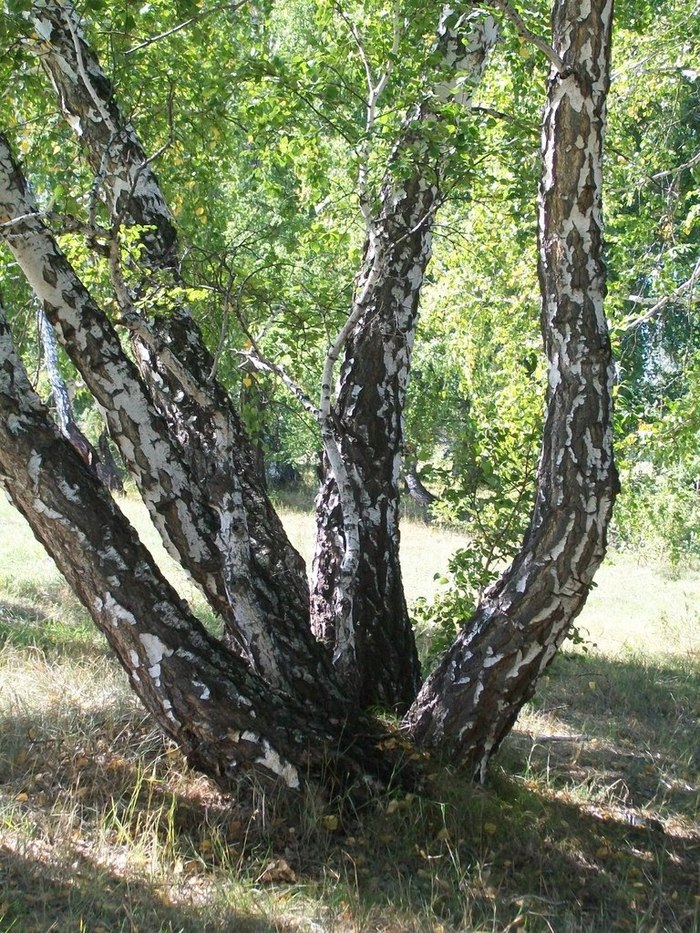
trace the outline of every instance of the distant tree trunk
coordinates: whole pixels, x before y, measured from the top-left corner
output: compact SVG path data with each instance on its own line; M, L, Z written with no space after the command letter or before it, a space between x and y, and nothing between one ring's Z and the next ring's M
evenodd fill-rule
M486 593L478 609L422 689L406 720L408 733L421 744L435 746L466 763L483 779L489 760L510 728L583 607L595 572L605 555L607 529L618 484L612 451L612 386L614 373L604 312L605 270L602 254L601 171L606 96L608 87L612 0L593 0L584 6L576 0L557 0L553 17L553 47L566 64L566 71L551 70L544 118L543 169L539 198L539 262L544 340L549 363L549 389L535 509L521 551L509 569Z
M85 464L97 475L97 467L98 455L96 450L79 429L74 416L72 403L68 389L60 371L58 357L58 347L54 331L47 319L43 309L39 308L37 312L37 319L44 356L44 361L52 392L58 426L62 434L74 447Z
M407 490L410 496L422 506L428 507L438 501L438 497L428 490L423 483L419 474L415 460L411 460L406 462L404 469L404 479Z
M58 347L55 334L42 308L39 308L37 314L40 336L43 348L46 368L52 390L58 425L61 432L71 443L85 463L108 488L114 491L123 491L122 481L103 432L97 450L88 440L79 428L74 416L73 407L68 388L60 371L58 360Z

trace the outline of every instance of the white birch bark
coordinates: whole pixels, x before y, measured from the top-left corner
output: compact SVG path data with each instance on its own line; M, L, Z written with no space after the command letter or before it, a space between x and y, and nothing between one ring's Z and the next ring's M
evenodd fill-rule
M292 681L311 698L326 686L339 699L339 692L332 684L332 668L310 632L308 585L303 561L291 545L265 491L251 444L224 388L211 376L214 367L198 326L183 304L148 322L134 308L119 269L117 234L122 224L150 227L144 234L144 281L153 269L170 269L173 284L179 284L177 237L172 218L151 165L134 127L123 120L111 85L85 39L79 17L71 5L59 0L35 0L29 14L37 35L35 50L39 63L52 80L64 117L74 130L96 175L94 189L104 198L113 228L111 265L117 295L126 323L132 329L134 354L147 395L167 423L173 444L178 448L195 485L200 487L215 517L218 563L229 611L214 607L223 616L230 645L243 653L271 683L289 685Z
M490 588L474 614L421 691L406 719L407 732L420 743L444 749L448 755L464 761L483 780L487 765L562 642L586 600L594 574L605 554L607 529L618 484L612 449L612 397L613 367L604 310L605 274L602 252L601 174L606 95L608 87L612 0L592 0L584 6L574 0L556 0L553 18L554 51L566 63L563 73L555 65L550 73L542 136L543 163L539 197L539 266L542 295L542 325L549 366L549 388L536 504L522 550L500 580Z
M410 111L384 177L377 214L370 216L366 176L361 178L360 197L367 228L364 264L349 317L327 354L319 406L327 472L317 503L317 536L312 585L312 622L319 637L329 646L338 672L364 705L379 703L403 709L412 701L419 682L419 666L403 591L399 561L399 474L402 440L402 418L421 289L430 253L434 218L441 201L440 183L453 154L446 149L436 154L431 148L431 128L440 122L445 106L458 104L468 114L473 90L478 84L498 32L493 18L479 11L461 15L445 7L439 26L436 48L442 55L430 95ZM376 119L378 92L387 83L384 75L376 83L368 71L368 121ZM335 401L332 396L335 363L344 358Z
M274 690L224 645L209 635L164 577L102 484L90 472L68 441L62 437L34 391L13 345L3 310L0 306L0 482L103 632L129 677L129 683L161 728L179 744L193 766L200 768L229 792L236 791L241 773L252 775L258 782L297 791L312 783L337 792L356 784L365 788L388 780L395 762L381 762L372 727L350 715L338 720L330 709L317 708L311 716L307 704Z

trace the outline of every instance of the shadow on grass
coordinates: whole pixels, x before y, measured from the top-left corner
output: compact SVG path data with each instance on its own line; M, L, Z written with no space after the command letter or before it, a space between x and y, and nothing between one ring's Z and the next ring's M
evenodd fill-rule
M682 661L611 660L602 656L570 654L559 658L521 730L508 739L487 788L475 787L460 774L433 766L424 795L381 798L336 831L324 829L323 808L293 814L262 798L225 798L207 780L189 771L182 758L133 707L90 711L64 703L59 713L16 714L0 719L0 766L6 825L15 837L23 830L25 847L3 845L0 820L0 898L7 913L0 930L51 929L79 930L79 916L91 918L86 929L161 931L298 929L220 894L241 881L252 900L266 864L282 858L301 883L267 887L267 898L278 898L281 917L289 897L323 903L323 931L485 931L524 928L531 931L694 930L698 924L697 873L700 851L695 804L698 791L696 724L700 687L693 665ZM160 865L154 876L108 866L137 852Z
M552 788L576 790L588 800L644 810L657 818L697 820L700 798L700 749L698 723L700 712L700 665L692 659L670 657L664 665L657 656L652 662L637 654L618 660L596 654L562 653L524 718L524 732L515 731L506 743L515 756L515 767L525 774L545 774Z
M134 931L141 933L229 930L244 933L297 930L299 926L282 918L268 919L264 909L257 909L254 890L237 882L237 869L243 865L247 826L237 815L236 804L219 793L206 778L189 771L182 757L139 711L106 709L92 713L65 705L58 716L22 714L0 718L0 931Z
M444 923L449 930L510 930L603 931L619 929L678 931L694 930L698 917L695 897L699 847L682 838L660 835L581 808L529 788L501 774L487 790L467 787L455 778L450 789L431 804L423 801L421 818L416 820L412 805L403 813L375 817L372 837L344 848L345 875L352 873L362 914L379 917L392 905L402 903L407 915L426 918L415 929L431 929L428 918ZM342 860L335 851L328 860L342 873Z
M203 931L234 930L243 933L266 933L283 929L263 919L230 909L216 918L198 907L168 904L170 885L164 884L160 890L156 886L120 877L76 852L71 852L70 858L58 863L54 860L45 861L32 857L30 846L22 855L0 844L0 888L2 895L0 906L0 928L4 931L60 931L64 933L85 933L89 931L155 933L199 933Z

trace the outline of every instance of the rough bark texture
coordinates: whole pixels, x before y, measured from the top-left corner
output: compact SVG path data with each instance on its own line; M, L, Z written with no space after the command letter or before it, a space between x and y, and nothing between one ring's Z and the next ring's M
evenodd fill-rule
M99 437L97 448L99 455L99 459L96 470L97 475L106 487L113 492L124 493L124 488L122 478L118 467L109 444L107 429L103 429Z
M135 359L151 404L161 413L195 484L204 492L217 525L217 544L229 612L223 614L230 646L247 656L272 684L284 685L298 679L298 688L305 681L311 694L319 680L331 689L332 671L310 632L308 587L304 562L291 545L267 495L254 450L224 388L212 377L212 360L195 321L184 306L173 308L149 322L134 307L133 296L122 286L117 295L127 324L132 330ZM39 0L33 4L31 19L40 40L34 51L54 85L64 117L73 128L95 174L94 195L104 198L115 241L121 224L149 226L144 238L142 288L147 288L152 270L169 270L173 285L179 284L179 260L176 231L160 185L133 126L122 118L111 84L85 40L76 12L67 4L50 0Z
M413 700L420 681L420 668L403 590L399 557L399 502L403 412L422 284L430 254L435 213L441 202L440 182L450 154L430 152L428 127L441 118L440 105L447 101L468 106L473 88L479 81L497 32L494 20L477 10L472 16L458 16L448 8L440 24L438 47L443 57L443 76L430 95L407 119L404 135L394 151L382 188L380 212L369 223L364 270L357 287L354 326L347 337L335 404L324 428L327 451L336 453L325 461L325 476L317 501L317 534L312 587L312 621L315 631L333 652L334 662L346 686L364 707L379 704L405 711Z
M254 774L259 780L298 789L309 780L340 791L352 785L388 782L397 763L386 758L377 732L355 715L337 719L330 710L315 709L311 717L306 704L271 689L244 661L207 633L163 576L122 513L67 440L62 437L34 391L14 349L4 313L0 307L0 481L103 632L129 676L134 689L163 730L179 743L192 764L214 777L225 788L233 789L240 769Z
M219 597L213 607L225 621L228 644L248 659L273 684L303 691L310 698L327 694L341 700L328 659L317 645L310 628L308 584L303 560L291 545L267 495L254 450L224 389L212 376L212 360L197 325L185 307L179 306L149 322L138 312L120 276L117 235L121 225L145 225L142 288L147 288L152 270L179 285L177 237L172 218L155 175L133 126L123 120L109 81L84 38L79 20L71 6L52 0L36 0L30 16L39 40L34 50L54 86L65 118L75 131L95 174L93 197L103 197L112 227L112 264L124 320L131 329L134 354L147 400L164 418L170 437L194 484L199 487L212 517L219 570Z
M606 94L608 87L612 0L557 0L553 17L554 48L568 68L550 73L543 131L543 170L539 199L539 261L544 339L550 367L547 413L538 477L538 495L532 519L520 555L486 595L475 614L423 688L406 720L407 731L421 744L436 746L469 764L482 779L489 759L504 737L583 606L595 572L605 554L606 532L618 483L612 452L612 363L604 311L605 273L602 257L601 166Z
M85 288L39 213L6 139L0 135L0 231L68 353L107 415L112 434L171 553L189 571L227 627L227 645L211 637L167 583L112 500L58 431L30 386L0 313L0 480L111 643L144 705L198 766L229 788L240 768L293 789L315 780L335 789L390 780L397 764L357 709L378 702L404 709L414 696L419 674L398 566L398 486L403 404L421 287L447 154L428 153L426 138L445 101L466 103L496 34L494 21L477 9L460 17L446 10L439 33L445 67L430 97L411 114L384 181L376 216L368 218L368 239L354 309L328 357L327 376L344 356L335 405L327 377L320 410L329 470L321 492L314 609L316 627L329 652L311 634L305 572L267 499L248 440L223 388L211 378L211 360L187 308L147 321L122 277L118 235L123 224L146 224L143 284L154 274L178 282L177 240L164 199L132 127L122 121L108 81L83 39L73 7L53 0L36 0L29 15L38 36L35 52L52 78L66 118L76 130L96 174L89 226L107 245L115 293L132 336L136 363L123 350L116 329ZM605 532L617 484L611 449L611 362L603 309L604 273L601 257L600 168L612 0L556 0L553 43L567 70L551 73L543 136L544 169L540 195L540 273L550 381L537 503L521 554L488 595L409 711L405 729L417 742L438 747L484 775L486 765L580 610L605 548ZM97 195L104 197L110 229L97 231Z
M294 595L261 574L253 578L240 553L251 545L245 540L234 550L230 539L237 533L246 534L239 499L224 516L211 506L209 488L198 482L165 420L153 405L146 385L122 348L113 326L93 300L38 215L24 179L11 154L7 140L0 135L0 213L11 223L3 229L4 238L68 353L97 401L105 410L111 434L137 482L144 501L170 553L190 573L237 640L236 647L272 684L305 697L309 703L322 706L331 701L341 703L340 693L333 687L332 669L309 629L308 616L276 615L275 606L291 602ZM270 611L259 628L243 628L239 621L253 601L269 593ZM256 564L265 564L267 553L260 547ZM222 535L221 524L225 519L231 527ZM265 610L253 602L259 615ZM279 621L273 637L270 629Z

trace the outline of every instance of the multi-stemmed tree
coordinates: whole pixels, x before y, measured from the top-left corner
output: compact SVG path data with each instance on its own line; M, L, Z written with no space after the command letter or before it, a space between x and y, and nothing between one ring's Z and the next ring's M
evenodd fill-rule
M319 424L324 449L312 588L267 496L257 458L185 298L175 224L145 145L123 112L72 5L57 0L15 4L26 27L25 46L43 70L94 178L83 216L69 219L109 269L114 311L105 312L56 241L56 218L36 200L7 136L0 136L0 232L63 347L106 416L110 432L170 553L192 577L223 624L223 638L213 638L167 582L119 509L62 436L33 390L13 342L7 316L0 317L0 480L111 643L143 704L196 765L227 787L241 768L296 789L309 781L333 788L387 782L397 766L369 712L380 705L398 712L407 742L436 749L481 775L581 609L601 558L617 483L611 448L611 358L604 312L605 276L602 260L601 164L613 0L554 0L551 44L531 34L508 2L493 3L493 15L469 3L441 14L416 101L407 109L376 191L367 164L377 109L400 49L400 28L395 21L395 46L379 74L366 59L366 114L357 188L366 241L347 320L329 343L318 400L302 399ZM498 11L544 51L550 62L543 126L542 177L539 195L539 266L549 383L536 501L521 553L495 584L423 687L400 574L398 512L403 409L422 284L430 255L432 228L460 155L444 121L469 119L472 97L499 34ZM259 355L254 363L291 383L281 366ZM155 280L159 285L146 310L140 298Z

